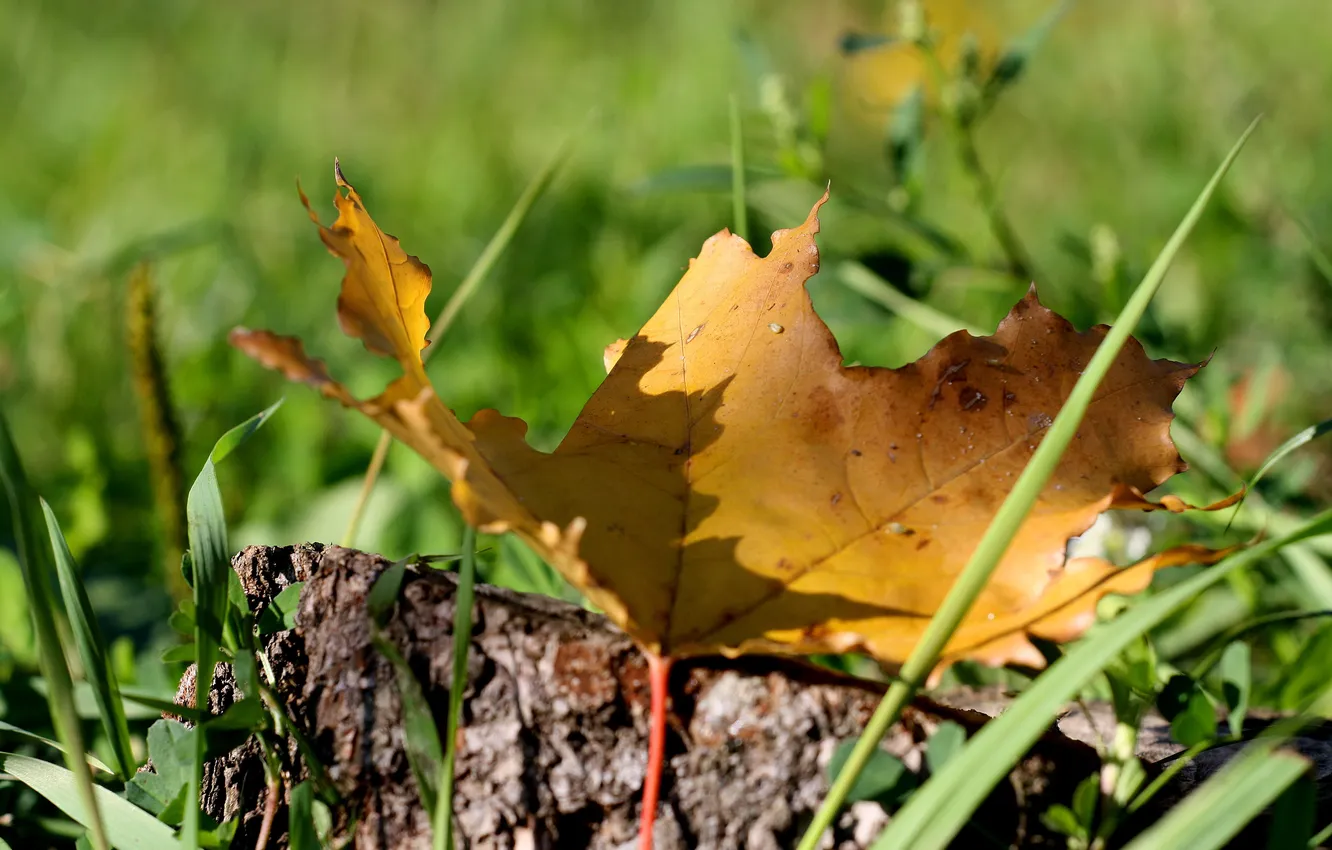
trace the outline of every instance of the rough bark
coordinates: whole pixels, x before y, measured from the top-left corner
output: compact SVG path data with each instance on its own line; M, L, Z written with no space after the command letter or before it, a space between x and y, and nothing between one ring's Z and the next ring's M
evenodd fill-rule
M633 848L646 758L648 695L646 664L629 639L602 617L561 601L478 585L471 634L454 814L461 846L472 848ZM668 760L656 835L658 848L781 848L793 846L827 790L828 763L840 742L857 737L881 696L882 687L788 659L752 658L678 665L672 678ZM296 628L266 638L266 652L287 717L308 737L342 799L332 808L336 832L359 848L427 848L431 833L404 750L401 701L393 667L372 646L366 596L388 561L340 547L248 548L233 561L255 613L292 581L305 581ZM1038 743L982 807L956 846L1064 846L1065 839L1046 833L1039 815L1055 802L1067 802L1078 782L1100 766L1092 740L1112 734L1113 718L1103 706L1086 716L1074 709ZM421 567L408 571L386 633L408 661L442 729L452 673L455 579L447 572ZM254 740L207 765L204 806L215 819L241 818L235 848L255 847L268 793ZM921 778L927 773L923 744L940 722L954 721L972 733L1007 704L1002 694L964 692L937 699L918 699L882 744ZM845 811L823 846L849 850L868 846L887 818L878 803L862 801ZM1148 726L1139 747L1146 761L1155 761L1178 751L1160 720ZM291 743L281 751L285 790L309 774ZM234 680L223 670L211 695L210 708L218 712L235 699ZM279 806L268 847L286 847L286 805Z

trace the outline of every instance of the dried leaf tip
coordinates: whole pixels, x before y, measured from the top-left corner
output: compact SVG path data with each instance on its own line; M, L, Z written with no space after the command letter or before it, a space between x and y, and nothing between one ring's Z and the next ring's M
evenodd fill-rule
M822 207L829 201L831 184L830 180L822 196L815 202L806 221L807 226L812 223L813 226L812 233L817 233L819 229L819 223L818 214Z
M819 212L830 196L829 190L825 189L824 193L814 204L804 222L797 227L780 229L772 233L771 238L774 247L789 234L798 232L812 236L820 232ZM817 273L817 267L813 270Z
M351 188L349 183L346 181L342 171L339 158L335 156L334 161L334 175L336 184L340 187Z

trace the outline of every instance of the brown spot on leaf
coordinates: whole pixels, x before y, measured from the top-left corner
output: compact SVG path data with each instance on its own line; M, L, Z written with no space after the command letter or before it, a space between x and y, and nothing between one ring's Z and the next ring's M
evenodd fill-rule
M959 405L962 411L976 412L984 409L988 402L988 398L980 391L974 387L968 385L963 388L959 394Z
M839 407L837 399L829 388L820 385L815 387L810 394L808 403L804 409L812 413L806 419L809 431L814 435L829 436L835 434L843 420Z
M951 364L944 369L937 380L930 397L929 408L933 409L940 397L945 384L950 384L960 381L966 380L966 369L970 362L970 359L964 359L959 362Z

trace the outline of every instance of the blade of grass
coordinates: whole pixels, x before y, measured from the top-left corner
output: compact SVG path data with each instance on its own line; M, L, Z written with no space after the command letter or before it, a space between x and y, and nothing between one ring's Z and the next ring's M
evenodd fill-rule
M313 817L313 805L314 797L312 785L307 781L297 785L290 791L288 847L292 850L321 850Z
M393 563L379 576L367 597L367 612L370 619L370 635L372 644L392 665L402 707L404 748L418 791L422 807L433 814L438 802L438 780L442 772L443 754L438 732L430 705L426 699L411 667L383 628L387 622L397 601L409 557Z
M1317 543L1287 547L1281 554L1306 589L1311 608L1332 608L1332 571L1317 552ZM1228 465L1222 457L1195 432L1177 420L1172 427L1172 435L1181 453L1191 465L1200 468L1222 486L1231 491L1244 485L1243 480ZM1282 534L1294 527L1299 520L1270 507L1257 492L1249 492L1244 498L1254 522L1243 521L1242 525L1250 530ZM1213 521L1211 514L1199 518L1202 522ZM1238 513L1230 522L1238 518Z
M945 314L902 293L867 267L857 261L847 261L838 265L835 276L851 289L885 307L910 322L933 334L943 337L964 328L974 336L981 336L986 332Z
M729 106L731 157L731 188L733 211L733 222L735 233L743 239L748 239L748 227L745 176L743 133L739 108L736 96L731 94Z
M1137 638L1161 622L1176 609L1233 572L1256 563L1295 542L1318 535L1332 533L1332 511L1327 511L1300 526L1295 532L1235 554L1216 565L1128 609L1117 620L1097 626L1097 630L1051 666L1001 716L986 724L940 774L930 779L895 816L873 846L874 850L908 847L921 850L946 847L988 793L1050 725L1069 700Z
M1310 770L1310 762L1299 754L1277 749L1301 728L1326 714L1332 707L1332 687L1327 687L1319 694L1305 711L1277 723L1246 745L1242 751L1163 817L1126 846L1125 850L1166 850L1185 846L1205 850L1222 847L1287 788Z
M45 500L39 499L53 551L63 602L86 678L94 693L103 727L111 746L118 775L127 780L138 766L131 745L128 726L117 679L109 661L106 646L77 566L54 513Z
M438 797L437 781L442 769L443 755L438 733L430 707L412 669L402 654L377 624L371 630L371 643L390 663L393 668L400 699L402 703L404 749L417 786L422 807L428 811L436 812Z
M574 137L570 137L525 188L506 217L451 296L431 327L428 344L422 354L422 361L427 363L465 304L479 288L510 243L514 235L533 207L551 184L560 167L564 164L572 150ZM380 436L364 478L362 486L341 543L345 547L351 547L355 543L356 535L392 442L392 436L385 430Z
M1303 218L1291 216L1307 242L1311 259L1315 267L1328 284L1332 284L1332 258L1324 251L1312 229Z
M1286 789L1276 801L1272 809L1267 842L1267 850L1305 850L1313 833L1318 804L1317 787L1311 776L1306 775Z
M40 509L37 496L30 487L4 417L0 414L0 474L10 507L16 548L33 623L40 667L49 690L49 703L54 728L75 783L83 811L87 814L89 833L95 850L107 850L108 844L89 767L83 756L85 748L73 695L73 684L56 625L55 605L49 583L53 568L53 553L39 519Z
M1283 551L1282 555L1309 594L1306 604L1313 608L1332 608L1332 571L1324 559L1309 546L1295 546Z
M465 526L461 559L455 600L453 626L453 666L448 709L446 747L439 780L439 796L433 817L434 850L451 850L455 846L452 824L455 768L462 715L463 696L467 683L467 661L470 644L474 593L476 534L472 526Z
M1203 741L1193 745L1186 750L1176 755L1162 771L1147 785L1135 795L1125 808L1125 814L1132 814L1138 810L1169 784L1180 771L1194 761L1198 755L1209 747L1211 742Z
M108 789L95 787L95 796L100 815L89 817L89 809L81 791L81 781L68 771L42 760L10 753L0 753L0 772L13 777L46 799L75 821L91 829L93 824L105 822L105 835L119 850L179 850L175 832L167 825Z
M206 715L215 665L219 661L231 568L225 514L216 475L216 466L244 442L273 415L283 403L279 401L227 432L218 440L188 494L186 511L190 558L194 577L196 679L193 706ZM185 847L195 847L199 842L201 781L205 756L203 735L195 735L195 755L186 797L182 837Z
M1247 620L1227 630L1209 641L1209 648L1199 654L1201 658L1188 674L1195 680L1203 680L1220 661L1227 646L1271 625L1292 623L1307 619L1332 617L1332 610L1324 609L1309 611L1293 611L1278 612Z
M1332 840L1332 824L1331 822L1312 837L1309 841L1307 845L1308 850L1315 850L1324 846L1327 841Z
M30 742L42 744L64 753L64 747L59 742L45 737L0 720L0 740L7 735L22 738ZM111 775L115 775L115 771L92 754L88 753L83 755L90 766Z
M1274 466L1290 454L1318 437L1332 430L1332 418L1304 429L1286 441L1268 456L1258 470L1246 484L1246 492L1252 492L1257 485ZM1242 499L1235 507L1231 520L1232 524L1244 503Z
M1186 846L1194 850L1212 850L1223 846L1289 786L1309 771L1309 761L1295 753L1283 752L1257 754L1246 751L1174 809L1163 819L1129 845L1125 850L1169 850Z
M965 567L882 700L800 844L800 850L813 850L841 808L850 788L907 702L937 663L940 653L978 596L1049 479L1066 447L1071 443L1100 382L1113 363L1163 281L1168 269L1223 177L1258 124L1256 119L1237 141L1200 194L1108 332L1041 443L990 524ZM892 832L900 820L895 817L888 830ZM909 842L890 846L917 846Z

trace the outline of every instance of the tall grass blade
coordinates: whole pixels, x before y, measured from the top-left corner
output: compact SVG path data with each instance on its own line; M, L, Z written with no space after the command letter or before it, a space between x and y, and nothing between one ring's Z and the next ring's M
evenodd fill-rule
M46 501L39 499L51 543L65 609L87 680L94 693L103 727L110 743L117 768L116 773L123 779L128 779L138 766L131 745L128 726L117 679L110 663L106 646L77 566L54 513Z
M985 331L962 322L912 298L901 292L867 267L857 261L845 261L836 268L835 276L850 288L865 297L876 302L928 332L944 337L960 329L965 329L974 336L984 335Z
M1332 840L1332 823L1329 823L1312 836L1306 845L1309 850L1317 850L1325 845L1330 840Z
M298 783L290 792L288 845L291 850L321 850L313 815L313 805L314 799L313 788L310 781Z
M1295 753L1283 752L1258 754L1247 752L1239 756L1153 827L1129 844L1125 850L1174 850L1185 846L1193 850L1211 850L1222 847L1287 788L1309 770L1309 761Z
M75 821L91 829L94 824L105 824L105 835L102 840L121 850L181 850L174 831L167 825L108 789L95 787L94 792L99 815L89 816L89 809L81 789L82 782L70 772L42 760L10 753L0 753L0 773L14 777L46 799Z
M965 748L947 764L944 771L927 782L895 817L873 847L877 850L906 847L918 850L946 847L987 794L1050 725L1069 700L1137 638L1164 620L1169 614L1233 572L1271 556L1284 547L1315 536L1332 533L1332 511L1327 511L1300 526L1294 533L1268 541L1237 554L1155 596L1138 603L1114 621L1102 625L1048 669L1001 716L986 724Z
M186 510L195 607L195 649L196 679L193 706L206 715L215 665L220 656L231 572L226 520L216 476L216 466L258 430L281 405L280 401L227 432L218 440L188 494ZM187 792L182 835L185 846L192 847L199 845L200 795L204 757L205 735L195 735L195 756Z
M1281 554L1306 589L1310 608L1332 608L1332 571L1315 550L1308 544L1286 548ZM1195 432L1177 420L1172 427L1172 436L1182 455L1193 467L1200 468L1229 491L1247 484L1233 471L1222 457ZM1250 516L1257 515L1253 524L1245 523L1246 527L1277 534L1290 530L1296 520L1273 509L1257 493L1250 491L1243 501L1250 507ZM1232 516L1232 522L1239 517L1238 512Z
M1258 470L1246 483L1246 490L1251 492L1274 466L1290 454L1320 436L1332 430L1332 418L1304 429L1286 441L1268 456ZM1232 518L1237 515L1243 504L1242 500L1235 508Z
M455 600L453 627L453 666L448 709L446 746L439 784L439 796L433 818L434 850L452 850L454 843L452 831L455 769L462 714L463 696L467 683L467 661L471 638L475 575L476 533L472 527L467 525L462 544L462 554Z
M7 737L13 737L20 738L28 742L40 744L56 750L63 754L65 750L64 746L57 741L45 737L0 720L0 741ZM109 775L115 775L115 771L92 754L84 754L84 758L92 768L102 771Z
M1304 219L1296 217L1292 217L1307 242L1311 259L1315 267L1328 284L1332 284L1332 258L1321 246L1318 237Z
M433 813L437 810L438 792L438 779L442 772L443 752L431 708L411 667L397 647L377 624L371 627L371 643L392 665L399 695L402 705L404 750L417 787L422 808Z
M1282 552L1282 556L1303 585L1308 594L1305 602L1311 609L1332 608L1332 570L1322 556L1308 546L1294 546Z
M1317 787L1312 778L1306 775L1287 788L1274 804L1268 834L1267 850L1305 850L1314 833L1318 806Z
M532 208L551 184L555 176L572 151L574 138L570 137L564 142L553 156L527 186L431 326L428 345L422 353L423 362L427 361L439 347L439 343L465 304L479 288L510 243L516 232ZM363 481L362 487L342 540L342 546L349 547L355 544L357 532L392 441L391 435L385 430L380 436Z
M379 576L367 597L367 613L370 619L370 636L372 645L392 665L402 707L404 750L417 787L422 807L433 814L436 810L439 790L438 783L442 770L443 752L432 710L410 665L383 628L396 605L409 557L393 563Z
M1126 850L1166 850L1186 846L1200 850L1210 850L1224 846L1245 826L1281 795L1283 791L1310 771L1310 762L1300 754L1277 749L1302 727L1323 717L1332 709L1332 687L1326 687L1310 702L1309 707L1298 715L1278 721L1245 746L1243 750L1156 823L1127 845ZM1310 830L1306 830L1296 846L1303 846Z
M993 519L965 567L876 710L841 773L837 778L798 847L802 850L814 850L824 831L830 826L857 777L900 712L935 665L943 648L978 596L1055 469L1066 447L1071 443L1099 385L1163 281L1166 272L1224 176L1257 125L1256 119L1239 138L1183 219L1101 343L1048 432ZM950 808L947 824L959 829L971 811ZM895 817L888 830L892 833L898 826L899 818ZM885 846L916 846L912 842Z
M38 498L29 485L5 418L0 414L0 475L10 507L17 552L34 627L40 667L49 690L49 702L53 723L82 806L95 850L106 850L108 845L89 766L83 756L85 748L73 695L73 684L56 625L56 610L49 582L53 571L53 552L41 521Z

